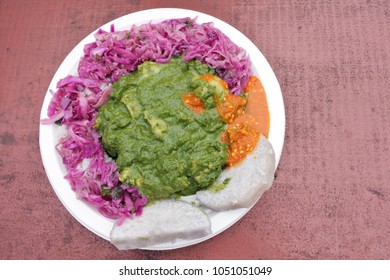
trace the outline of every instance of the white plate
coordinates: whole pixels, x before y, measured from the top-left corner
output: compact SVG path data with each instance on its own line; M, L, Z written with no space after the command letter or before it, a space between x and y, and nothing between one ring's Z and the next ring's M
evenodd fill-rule
M275 151L277 167L280 158L284 142L285 124L285 113L281 90L275 75L266 59L258 49L246 36L230 25L216 18L206 14L190 10L165 8L166 9L154 9L141 11L129 14L114 20L100 27L109 32L111 24L115 24L115 30L129 29L133 24L138 25L150 22L159 22L166 19L188 17L193 18L197 17L197 23L213 22L214 26L226 34L235 43L246 50L251 58L253 74L259 77L266 91L271 118L269 139ZM77 198L69 183L64 177L66 173L60 157L56 151L55 146L58 142L59 135L63 131L56 125L40 125L39 143L44 167L51 184L58 197L69 212L84 226L102 238L110 241L110 234L114 221L104 217L91 207ZM180 240L174 243L166 243L148 247L143 249L158 250L174 249L187 246L204 241L222 232L231 226L247 213L250 208L223 212L218 212L207 211L212 225L212 234L203 238L192 240ZM94 41L94 35L98 28L81 41L66 57L55 74L50 84L41 109L41 119L47 118L47 110L51 97L49 90L56 90L56 82L70 74L77 74L76 70L79 60L83 55L83 45Z

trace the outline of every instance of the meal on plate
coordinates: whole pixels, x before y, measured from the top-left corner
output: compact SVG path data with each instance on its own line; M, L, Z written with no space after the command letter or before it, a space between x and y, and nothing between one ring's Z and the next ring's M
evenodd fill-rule
M48 118L41 122L48 124L55 123L65 128L66 132L56 147L66 169L66 177L78 198L88 203L106 217L117 220L111 232L111 242L121 250L145 247L166 242L174 242L178 239L194 239L204 237L211 233L211 222L204 210L221 211L251 207L272 184L275 170L275 158L272 146L267 139L270 127L270 117L265 93L259 78L251 74L251 62L244 49L240 48L211 23L197 24L196 19L182 18L131 26L130 30L115 31L112 25L110 32L99 30L95 35L95 41L86 45L77 69L77 75L69 75L59 81L48 109ZM194 196L193 204L180 198Z

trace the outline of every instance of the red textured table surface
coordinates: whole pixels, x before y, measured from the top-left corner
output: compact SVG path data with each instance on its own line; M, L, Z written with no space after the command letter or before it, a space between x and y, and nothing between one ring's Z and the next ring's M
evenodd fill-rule
M390 1L360 0L338 1L324 0L198 1L32 1L2 0L0 6L0 259L390 259L390 253ZM55 194L46 176L41 160L38 142L39 116L44 96L54 73L69 51L83 38L101 25L118 17L139 10L161 7L180 7L204 12L230 23L250 38L264 54L274 70L282 88L286 111L286 131L285 146L273 186L247 215L225 232L201 244L172 251L119 251L110 244L85 228L68 213Z

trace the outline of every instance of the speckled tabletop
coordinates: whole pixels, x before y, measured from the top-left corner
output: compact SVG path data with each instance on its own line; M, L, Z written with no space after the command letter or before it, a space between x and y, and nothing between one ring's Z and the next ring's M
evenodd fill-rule
M313 1L309 0L181 1L17 1L2 0L0 4L0 153L0 259L390 259L390 0ZM185 248L169 251L120 251L81 225L63 206L51 187L42 164L39 147L39 115L46 90L57 68L68 53L81 39L100 26L122 15L141 10L162 7L186 8L206 13L221 19L234 26L254 42L268 60L278 79L283 93L286 112L286 132L284 149L272 188L268 191L248 214L226 231L202 243Z

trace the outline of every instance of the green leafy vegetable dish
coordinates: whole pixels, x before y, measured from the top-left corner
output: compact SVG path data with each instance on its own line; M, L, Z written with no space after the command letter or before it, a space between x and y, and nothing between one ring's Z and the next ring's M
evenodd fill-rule
M217 179L225 165L228 157L227 144L221 142L220 137L226 128L226 124L218 115L215 99L224 92L218 86L214 86L199 78L205 74L214 74L214 70L195 60L185 63L181 57L176 57L164 64L149 61L141 64L135 72L121 77L118 82L113 84L113 91L108 102L100 108L95 126L102 138L102 143L105 150L116 162L120 175L120 181L137 187L150 201L169 197L194 194L197 190L207 188ZM200 114L195 112L186 105L183 99L183 93L194 92L204 105L206 109Z

